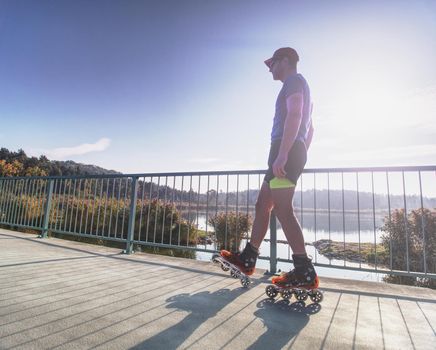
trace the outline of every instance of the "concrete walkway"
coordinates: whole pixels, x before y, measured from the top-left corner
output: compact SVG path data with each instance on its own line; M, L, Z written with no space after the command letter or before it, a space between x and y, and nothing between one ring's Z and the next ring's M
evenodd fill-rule
M260 274L255 276L256 281L252 288L245 290L240 287L239 281L233 279L212 263L146 254L122 255L115 249L56 239L38 239L33 235L0 230L0 349L230 349L408 349L436 349L436 291L378 283L322 278L321 283L325 298L321 305L288 303L281 300L269 301L263 293L268 279Z

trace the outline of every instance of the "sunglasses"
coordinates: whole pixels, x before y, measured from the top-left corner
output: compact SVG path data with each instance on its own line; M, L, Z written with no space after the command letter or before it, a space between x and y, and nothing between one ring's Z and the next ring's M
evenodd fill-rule
M270 68L272 68L274 64L282 60L283 57L278 57L280 58L273 59L270 64Z

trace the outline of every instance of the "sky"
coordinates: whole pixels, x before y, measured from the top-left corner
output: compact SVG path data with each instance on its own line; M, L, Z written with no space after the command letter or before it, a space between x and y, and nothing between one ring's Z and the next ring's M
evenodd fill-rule
M292 46L300 55L298 70L308 80L314 104L313 117L315 132L306 168L407 165L435 165L436 155L436 1L355 1L161 0L157 1L121 0L104 1L58 0L0 0L0 146L15 151L22 148L30 157L44 155L53 160L71 160L128 173L262 169L266 167L275 101L282 83L274 80L263 62L279 47Z

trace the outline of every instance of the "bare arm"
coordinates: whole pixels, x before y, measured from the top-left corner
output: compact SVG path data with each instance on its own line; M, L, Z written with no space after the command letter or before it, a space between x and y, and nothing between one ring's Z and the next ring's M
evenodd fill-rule
M289 152L293 145L297 136L298 132L301 122L302 118L303 102L303 95L300 93L296 93L289 96L286 101L287 109L287 114L284 126L284 131L280 148L279 155L287 157Z
M311 123L306 142L306 149L308 150L311 144L313 136L314 130L312 123Z
M311 144L313 136L314 130L313 124L313 120L312 119L308 133L307 139L306 142L306 149L308 150ZM313 109L313 104L312 102L311 107L310 115L312 115Z
M287 160L288 154L294 143L298 133L302 118L303 104L303 95L300 93L296 93L289 96L286 101L287 109L287 114L284 127L284 131L278 155L273 165L273 172L275 176L281 178L285 177L286 173L284 169Z

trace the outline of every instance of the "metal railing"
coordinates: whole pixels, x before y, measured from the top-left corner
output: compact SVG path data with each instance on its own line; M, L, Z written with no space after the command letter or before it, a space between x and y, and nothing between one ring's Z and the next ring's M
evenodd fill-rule
M265 171L249 171L164 173L96 176L0 178L0 224L42 231L40 237L46 237L48 232L122 242L126 244L126 253L132 253L134 245L189 250L211 254L221 247L236 249L250 236L247 226L255 214L255 204ZM317 266L436 279L436 166L412 167L306 169L299 181L294 199L295 212L302 226L308 250ZM278 262L292 262L290 249L284 240L283 232L273 213L269 230L263 245L269 247L269 254L261 255L260 259L269 261L270 272L276 272ZM219 218L224 221L224 226L218 227Z

